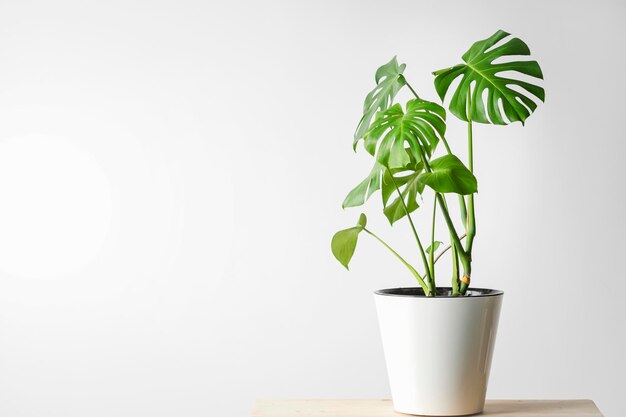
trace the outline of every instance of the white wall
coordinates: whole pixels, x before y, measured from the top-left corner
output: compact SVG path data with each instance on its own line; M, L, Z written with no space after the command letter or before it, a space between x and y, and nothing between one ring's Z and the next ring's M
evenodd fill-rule
M623 80L626 7L619 1L553 2L294 2L273 0L264 2L17 1L0 3L0 413L7 417L150 416L245 416L255 398L385 397L389 395L371 291L383 287L414 285L409 275L371 240L361 240L349 274L332 258L328 245L333 232L353 224L360 211L339 208L345 193L364 176L371 162L362 152L352 153L351 137L376 67L395 55L408 64L406 75L423 96L435 99L430 71L456 63L469 44L503 27L525 40L544 69L547 101L524 127L476 127L476 168L480 183L474 285L504 289L506 295L489 394L491 398L594 398L607 416L624 416L624 302L625 210L623 161L626 145L623 129L625 86ZM367 208L371 225L406 255L415 252L405 224L389 229L375 200ZM464 147L464 125L452 120L448 136L457 150ZM426 229L429 215L418 216L419 229Z

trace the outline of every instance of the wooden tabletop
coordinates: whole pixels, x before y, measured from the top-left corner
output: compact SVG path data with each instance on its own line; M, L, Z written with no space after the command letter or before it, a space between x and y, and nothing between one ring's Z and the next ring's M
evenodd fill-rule
M407 415L394 412L391 400L283 400L269 401L265 400L256 402L250 417L398 417ZM592 400L487 400L484 411L480 416L503 417L603 417Z

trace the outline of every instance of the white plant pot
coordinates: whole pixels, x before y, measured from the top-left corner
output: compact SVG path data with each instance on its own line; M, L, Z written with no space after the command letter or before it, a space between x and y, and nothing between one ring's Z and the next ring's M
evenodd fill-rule
M393 402L395 411L408 414L432 416L457 416L479 413L483 410L493 350L495 342L503 292L495 290L471 289L465 297L440 296L436 297L424 297L421 288L398 288L376 291L375 298Z

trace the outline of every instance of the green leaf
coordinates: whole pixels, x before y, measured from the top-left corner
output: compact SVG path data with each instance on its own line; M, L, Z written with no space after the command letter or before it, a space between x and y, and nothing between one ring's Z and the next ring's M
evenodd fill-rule
M437 249L444 243L440 241L435 241L434 243L427 248L425 249L426 253L430 254L432 250L433 251L437 251Z
M360 232L364 230L367 222L366 216L362 213L356 226L336 232L331 241L331 250L336 259L347 269L349 269L348 265L354 253Z
M386 204L390 195L395 192L395 188L391 182L384 183L383 176L386 175L387 168L375 161L372 169L366 178L349 192L342 204L342 208L353 207L363 205L371 196L375 192L382 188L383 200L383 206ZM423 168L423 164L417 163L411 153L407 151L409 163L406 167L393 169L394 174L401 172L415 170L418 166L421 171Z
M509 37L509 33L500 30L488 38L477 42L461 57L465 63L432 73L437 76L434 81L437 92L443 101L452 82L458 77L462 77L449 102L450 111L461 120L468 121L467 106L468 91L471 96L470 103L470 115L472 121L502 125L517 121L524 122L536 108L537 104L528 96L533 96L542 101L546 100L543 88L529 82L499 74L503 72L515 72L543 80L541 68L536 61L513 61L494 63L495 59L512 56L529 56L530 51L527 45L518 38L510 38L504 43L493 48L497 43ZM498 104L500 103L508 121L503 116ZM483 100L483 94L486 90L488 99ZM531 94L520 93L519 89ZM511 86L520 87L514 90Z
M416 160L421 160L423 152L427 158L431 156L440 140L444 136L446 127L445 120L445 110L438 104L419 99L413 99L406 103L406 113L402 108L400 104L396 104L384 111L379 112L375 120L365 136L365 148L371 155L375 155L378 162L382 165L392 169L406 166L410 161L410 153Z
M449 154L442 157L435 159L430 162L431 172L424 172L418 176L418 181L427 185L437 192L444 193L455 193L465 195L472 194L477 192L477 181L475 177L463 163L455 155Z
M409 214L419 208L418 197L423 192L424 184L417 180L423 169L423 165L420 161L414 168L403 175L394 175L393 180L389 171L385 172L383 179L382 191L383 197L384 213L391 225L406 216L408 209ZM400 189L401 196L396 197L390 204L387 204L389 197L394 193L398 194L395 185Z
M358 221L357 224L358 227L365 228L367 223L367 219L365 214L363 213L361 213Z
M370 196L381 187L381 177L386 168L377 162L375 160L374 166L369 174L367 178L366 178L348 193L342 204L342 208L353 207L363 205Z
M386 110L389 106L398 92L406 83L402 74L407 64L398 64L396 57L394 57L386 64L377 69L375 76L376 86L365 98L363 110L363 115L355 131L353 146L355 150L359 140L363 138L365 134L368 130L371 122L377 111Z

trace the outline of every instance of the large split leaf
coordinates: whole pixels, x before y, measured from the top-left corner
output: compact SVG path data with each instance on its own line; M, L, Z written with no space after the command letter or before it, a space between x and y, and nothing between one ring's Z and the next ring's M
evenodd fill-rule
M449 154L442 157L435 159L430 162L431 172L425 172L420 174L417 179L421 182L427 185L437 192L442 193L455 193L465 195L472 194L477 192L477 180L470 170L454 155Z
M443 101L452 82L459 77L462 77L449 102L450 111L461 120L468 121L468 95L470 95L469 115L472 121L502 125L517 121L524 122L536 108L538 104L528 96L544 101L545 93L542 87L519 79L501 75L502 72L515 72L539 79L544 77L537 61L514 61L494 63L494 60L511 56L529 56L530 51L527 45L518 38L510 38L504 43L495 47L493 46L511 35L501 30L488 38L477 42L461 57L465 63L432 73L436 76L434 83L438 94ZM487 100L483 99L483 91L487 91ZM520 87L515 90L512 86ZM526 93L519 92L520 88ZM500 103L504 114L500 109Z
M363 231L366 225L367 221L365 214L361 214L358 222L356 226L337 232L333 237L331 243L331 250L336 259L347 269L349 269L348 265L354 253L358 239L359 234Z
M400 104L395 104L388 109L379 113L365 136L365 148L371 155L375 155L379 163L391 169L403 167L411 161L406 149L419 161L423 155L430 157L441 139L445 133L445 110L438 104L420 99L413 99L406 103L406 113Z
M375 76L376 86L365 98L363 110L363 115L355 131L353 147L356 149L357 142L364 137L370 126L372 120L378 111L382 111L387 109L400 89L407 83L402 74L406 66L405 64L398 65L396 56L389 62L377 69Z

